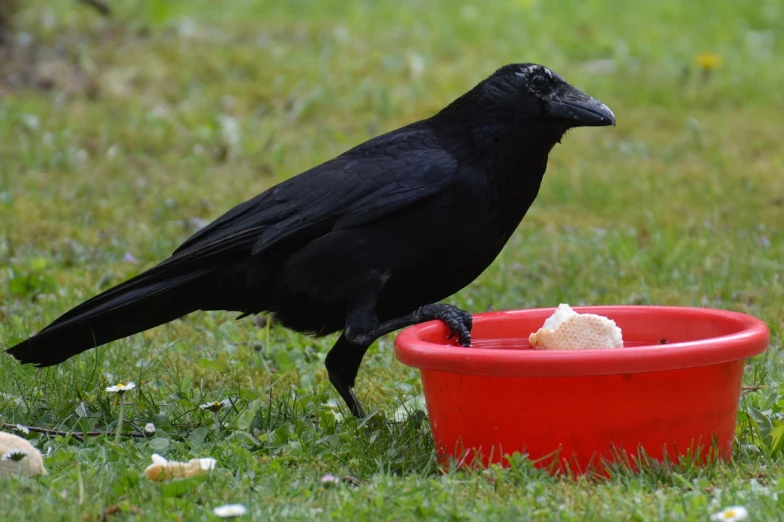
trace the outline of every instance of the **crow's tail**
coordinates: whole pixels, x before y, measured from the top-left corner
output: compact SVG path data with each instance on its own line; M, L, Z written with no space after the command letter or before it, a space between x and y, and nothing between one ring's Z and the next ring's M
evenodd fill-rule
M72 309L35 335L7 350L10 354L23 363L30 363L42 367L54 365L84 351L174 320L199 309L199 290L206 277L212 273L212 268L189 270L185 272L174 270L164 264L152 268L121 284L107 290Z

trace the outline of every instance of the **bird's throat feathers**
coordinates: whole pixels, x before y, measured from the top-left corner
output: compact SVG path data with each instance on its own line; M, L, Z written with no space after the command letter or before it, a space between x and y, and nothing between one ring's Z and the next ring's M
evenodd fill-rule
M499 162L522 165L528 163L538 164L546 160L553 147L561 141L570 127L558 123L534 117L529 120L521 118L494 118L478 114L472 118L443 118L447 114L442 113L436 116L438 133L443 136L448 135L448 139L459 143L458 149L466 152L468 156L475 158L480 157L492 163Z

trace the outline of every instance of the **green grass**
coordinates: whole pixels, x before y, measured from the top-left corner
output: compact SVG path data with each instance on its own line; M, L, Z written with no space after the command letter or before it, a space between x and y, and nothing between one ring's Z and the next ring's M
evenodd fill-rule
M359 375L358 395L375 413L364 425L335 415L337 398L327 381L322 362L332 339L316 340L221 313L202 313L83 354L55 368L37 371L0 356L0 421L63 430L115 430L118 400L103 389L119 381L134 380L141 386L124 396L127 431L153 421L158 429L154 439L75 438L28 436L44 452L48 477L8 480L0 488L2 520L99 520L108 508L111 520L209 520L214 505L243 502L256 520L704 520L725 505L744 504L755 521L783 519L784 362L779 355L784 323L784 171L780 114L784 114L784 6L778 1L624 2L508 1L477 3L402 1L347 2L159 0L112 2L116 16L106 21L73 0L26 2L15 21L21 47L0 68L0 345L7 346L30 335L76 303L164 258L205 219L376 134L431 114L505 62L543 62L611 107L618 117L617 129L576 129L553 152L540 196L501 256L475 283L448 301L474 311L570 304L673 304L735 309L764 319L772 329L771 349L748 363L745 384L765 387L743 394L733 462L709 467L622 474L608 481L556 480L516 458L509 469L442 473L437 463L428 424L420 413L392 423L397 408L422 392L418 373L396 362L389 335L370 350ZM180 498L139 476L155 451L177 460L212 455L219 464L208 480ZM199 404L235 396L235 406L221 410L221 433ZM695 64L703 51L722 55L723 64L706 77ZM355 477L357 484L322 485L326 473Z

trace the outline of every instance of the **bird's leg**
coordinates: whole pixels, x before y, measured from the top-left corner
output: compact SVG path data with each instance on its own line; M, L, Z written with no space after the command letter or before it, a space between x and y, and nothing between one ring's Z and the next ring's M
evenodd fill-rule
M441 320L447 325L451 333L450 337L457 335L462 346L470 346L470 331L472 327L472 315L451 305L441 304L431 304L423 306L409 314L380 323L376 315L376 307L380 293L386 279L378 279L375 285L370 285L365 293L348 307L344 332L327 355L325 365L331 382L348 406L354 416L362 418L365 413L352 389L355 384L356 377L363 358L369 346L380 337L395 330L430 320Z
M358 418L362 418L366 415L353 390L356 377L362 360L370 344L360 345L351 343L346 339L345 335L341 335L326 357L325 364L330 381L348 406L352 414Z
M470 331L472 327L472 317L470 313L459 309L451 305L443 304L430 304L421 307L412 313L381 323L377 323L369 328L363 327L362 323L352 325L352 314L349 315L344 335L349 342L359 345L369 345L376 339L386 334L399 329L431 320L440 320L444 322L451 332L449 338L457 335L461 345L468 347L471 342Z

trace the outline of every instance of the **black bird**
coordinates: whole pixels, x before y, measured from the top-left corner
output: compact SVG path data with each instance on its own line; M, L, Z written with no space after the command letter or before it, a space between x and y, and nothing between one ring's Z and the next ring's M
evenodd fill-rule
M551 149L573 127L615 125L615 117L608 107L572 86L548 68L534 64L513 64L504 66L433 116L375 137L236 206L184 242L167 260L71 309L40 332L7 350L20 361L44 367L56 364L93 347L152 328L198 310L228 310L242 313L241 317L267 311L289 329L320 336L343 330L325 360L329 378L355 416L366 415L352 390L365 351L377 338L403 327L430 320L442 320L463 346L470 346L471 314L439 301L467 286L489 266L513 233L537 195Z

